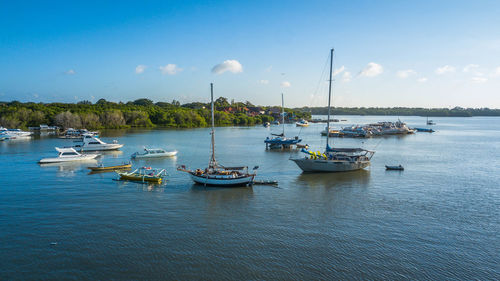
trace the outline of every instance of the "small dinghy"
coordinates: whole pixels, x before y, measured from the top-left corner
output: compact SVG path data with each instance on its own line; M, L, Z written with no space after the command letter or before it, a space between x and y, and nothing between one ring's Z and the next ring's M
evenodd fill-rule
M136 152L130 157L135 158L147 158L166 157L172 157L177 155L177 151L175 150L171 151L167 151L163 149L152 149L144 148L144 150L141 154L141 152Z
M396 170L403 171L404 169L404 167L402 165L394 166L385 165L387 171L388 170Z
M98 166L88 167L87 168L94 172L108 171L121 170L130 169L132 165L129 163L127 164L118 165L112 166L103 166L102 164Z

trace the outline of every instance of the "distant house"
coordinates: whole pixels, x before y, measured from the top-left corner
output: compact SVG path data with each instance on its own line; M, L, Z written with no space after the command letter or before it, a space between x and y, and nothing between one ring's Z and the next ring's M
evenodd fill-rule
M271 107L273 108L269 108L266 113L268 114L266 115L270 115L274 117L275 119L280 117L281 115L281 108L277 107Z
M248 112L246 113L250 116L252 116L254 117L258 115L262 115L266 113L265 110L260 107L248 107Z

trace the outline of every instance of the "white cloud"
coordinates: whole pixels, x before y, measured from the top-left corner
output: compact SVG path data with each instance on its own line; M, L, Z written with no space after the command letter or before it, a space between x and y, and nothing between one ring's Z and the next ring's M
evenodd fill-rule
M496 68L493 73L493 76L500 76L500 66Z
M342 81L345 82L350 82L352 78L352 76L350 72L346 71L345 71L342 77Z
M269 84L269 80L261 80L257 82L261 83L259 84L264 84L265 85Z
M335 76L341 73L346 69L344 68L346 67L342 66L339 68L334 70L333 72L333 76Z
M267 72L271 72L273 67L272 65L268 67L264 70Z
M428 79L425 77L421 77L416 80L421 83L427 82Z
M476 64L470 64L468 65L463 68L463 72L469 72L473 70L478 68L480 66Z
M40 96L36 93L34 93L33 96L34 98L38 98Z
M164 66L160 66L159 68L162 73L163 74L174 75L182 71L183 69L178 67L176 64L168 64Z
M400 78L404 79L407 78L411 75L415 75L416 73L415 71L411 69L406 69L408 70L401 70L396 73L396 75Z
M148 67L145 65L137 65L135 69L135 73L138 74L142 74L145 70Z
M484 77L473 77L472 80L472 82L477 83L483 83L487 81L488 79Z
M373 77L377 76L383 72L383 67L379 64L372 62L370 62L360 73L359 75L367 77Z
M448 73L452 73L456 71L455 67L447 65L440 67L435 70L435 73L439 75L445 74Z
M243 69L241 63L236 60L227 60L222 63L215 65L212 69L212 73L217 74L221 74L227 71L234 73L238 73L243 72Z
M69 75L73 75L77 73L72 69L70 69L66 71L65 74Z
M287 88L291 86L291 83L287 81L282 81L284 82L281 82L280 86L284 88Z

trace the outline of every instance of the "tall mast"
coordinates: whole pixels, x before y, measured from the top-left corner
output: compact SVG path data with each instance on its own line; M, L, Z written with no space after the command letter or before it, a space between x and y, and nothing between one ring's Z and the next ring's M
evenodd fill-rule
M283 133L283 138L285 135L285 120L284 115L285 117L284 110L284 97L282 92L282 117Z
M332 75L333 59L333 54L334 50L332 47L330 55L330 69L329 84L329 88L328 107L328 114L327 123L326 146L328 150L329 144L330 121L331 101L331 95L332 79L333 79Z
M214 110L213 91L213 83L210 84L211 88L211 117L212 121L211 135L211 147L212 153L210 161L209 168L214 168L216 167L215 150L215 139L214 120Z

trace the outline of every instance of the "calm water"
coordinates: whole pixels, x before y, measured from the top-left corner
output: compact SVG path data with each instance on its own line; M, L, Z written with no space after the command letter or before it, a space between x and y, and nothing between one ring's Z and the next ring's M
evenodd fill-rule
M217 153L219 161L226 165L260 165L259 178L279 180L279 188L265 186L225 189L194 186L186 174L175 171L176 164L187 164L192 167L206 167L210 149L208 129L104 131L102 135L105 141L117 139L126 145L121 152L107 153L99 159L106 164L120 164L145 146L179 149L178 158L132 162L137 166L165 167L169 171L168 183L161 187L113 181L114 173L89 175L85 164L71 164L42 167L36 163L40 158L55 155L54 146L69 146L72 141L40 136L33 140L0 142L0 280L31 279L202 279L271 280L348 279L500 279L500 118L435 118L437 133L419 133L409 136L366 139L333 139L338 146L362 146L377 151L368 170L338 174L303 174L289 158L299 156L298 152L266 152L263 140L275 128L251 127L217 128ZM325 124L313 124L303 130L287 124L287 135L299 134L315 150L323 150L326 140L318 135ZM368 117L346 116L349 124L386 120L395 121L397 117ZM425 127L425 118L405 116L404 120L411 126ZM384 164L405 166L405 172L385 171Z

